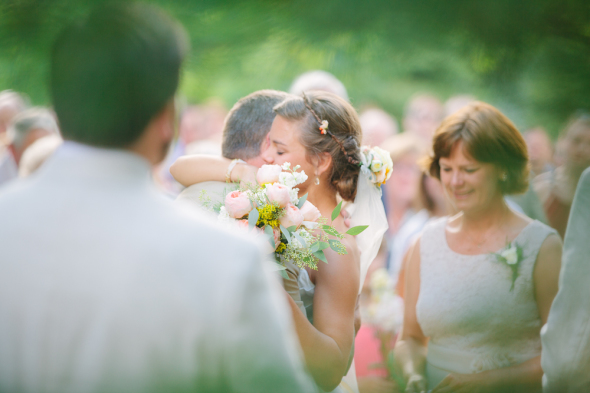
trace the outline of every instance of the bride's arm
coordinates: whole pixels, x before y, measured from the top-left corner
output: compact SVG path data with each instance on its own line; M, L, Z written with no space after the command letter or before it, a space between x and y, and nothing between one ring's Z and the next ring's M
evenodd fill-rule
M541 355L518 365L483 372L476 374L451 374L442 381L433 391L434 393L457 389L478 389L478 391L488 391L541 392L542 388L541 383L543 372L541 365ZM549 311L558 289L558 279L560 271L562 247L561 241L557 235L550 235L544 241L539 251L533 274L535 289L535 296L540 317L543 325L547 322Z
M337 387L346 372L351 353L354 337L354 314L359 286L360 276L357 255L354 251L351 242L344 239L343 243L351 253L344 255L340 255L329 249L325 250L328 263L320 262L315 277L316 284L314 298L314 326L310 323L293 301L289 298L296 329L304 354L307 366L317 385L325 391L331 391Z
M396 363L402 371L407 384L407 392L417 392L426 391L425 366L426 345L427 341L417 320L416 309L420 286L420 239L418 239L409 251L409 258L407 262L407 269L405 273L404 306L404 319L403 326L394 350Z
M170 169L171 175L181 184L187 187L194 184L206 181L226 181L226 175L232 160L220 156L204 155L189 155L178 158L173 164ZM255 178L256 168L252 166L244 164L238 164L231 170L231 177L230 181L246 181L253 182Z

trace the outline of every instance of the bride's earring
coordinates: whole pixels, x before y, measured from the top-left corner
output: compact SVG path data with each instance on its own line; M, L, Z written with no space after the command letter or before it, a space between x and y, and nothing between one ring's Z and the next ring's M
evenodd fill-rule
M317 185L321 184L320 183L319 177L316 176L315 180L315 184Z

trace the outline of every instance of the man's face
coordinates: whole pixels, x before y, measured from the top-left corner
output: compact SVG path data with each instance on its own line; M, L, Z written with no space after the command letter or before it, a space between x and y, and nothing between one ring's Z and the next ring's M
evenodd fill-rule
M270 143L269 134L267 134L267 135L263 141L260 148L260 154L256 156L249 159L245 159L246 163L253 166L260 168L261 166L266 164L266 163L262 157L262 153L269 147Z

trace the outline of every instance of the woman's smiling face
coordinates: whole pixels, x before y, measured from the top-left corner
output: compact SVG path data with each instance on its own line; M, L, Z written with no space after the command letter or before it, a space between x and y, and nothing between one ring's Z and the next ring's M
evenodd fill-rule
M315 181L315 167L307 160L307 151L300 141L300 136L302 124L301 121L294 120L290 120L281 116L277 115L274 120L270 131L268 135L268 142L266 148L261 155L266 164L272 164L281 165L286 162L292 163L292 167L299 165L302 167L298 171L304 170L309 179L304 183L299 185L300 191L300 195L305 192L311 181Z
M440 177L444 190L452 204L460 211L469 212L484 209L491 204L494 199L503 197L498 183L500 174L493 164L483 163L476 160L465 153L463 141L459 141L453 147L449 156L439 158L440 172Z

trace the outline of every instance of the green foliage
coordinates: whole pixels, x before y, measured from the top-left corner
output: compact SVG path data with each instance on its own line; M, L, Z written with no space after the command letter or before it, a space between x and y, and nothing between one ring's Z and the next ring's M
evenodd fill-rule
M361 233L368 228L368 225L363 225L365 226L356 226L349 229L346 233L346 234L350 235L355 236Z
M342 200L334 209L331 215L331 220L334 221L339 215L341 211L342 204Z
M253 0L246 1L179 0L175 1L151 0L181 22L189 33L192 49L185 66L181 92L193 104L218 96L228 107L250 92L265 88L287 90L297 74L314 69L326 69L344 81L354 106L378 105L400 118L408 98L416 92L431 91L443 100L454 94L470 93L497 106L522 128L541 124L555 135L568 115L576 109L590 107L590 5L586 0L520 2L511 0L478 1L396 0L376 0L357 2L348 0L300 1ZM85 15L91 7L105 0L4 0L0 4L0 89L9 88L27 93L35 104L50 104L46 86L51 43L66 24Z

